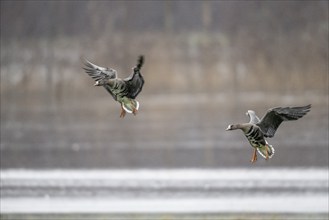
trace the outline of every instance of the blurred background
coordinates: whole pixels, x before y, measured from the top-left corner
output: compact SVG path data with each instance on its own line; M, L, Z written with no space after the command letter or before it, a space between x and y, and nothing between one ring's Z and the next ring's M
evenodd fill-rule
M222 169L243 168L247 170L273 168L289 169L302 167L316 169L328 168L328 1L1 1L1 170L24 169L38 170L61 169ZM224 132L228 124L249 121L244 112L252 108L260 117L270 108L278 106L296 106L312 104L312 111L299 121L283 123L273 139L268 140L277 149L274 156L268 163L260 157L256 164L250 164L252 149L241 132ZM120 107L103 88L93 86L94 82L83 70L80 57L84 56L98 65L116 69L120 77L128 77L140 54L145 55L145 64L142 69L145 82L143 90L137 98L141 105L137 116L128 115L123 119L119 118Z
M328 1L247 2L209 1L182 2L170 1L157 2L143 1L46 1L1 1L1 168L53 168L82 167L86 168L159 167L199 167L248 166L252 150L241 133L224 131L228 124L247 121L246 111L253 108L261 118L267 109L276 106L313 105L312 112L300 121L284 123L271 143L277 148L277 154L267 165L311 166L328 165ZM142 72L146 82L138 98L142 106L137 117L129 115L123 120L119 118L120 107L104 89L93 86L93 80L82 71L81 55L99 65L116 69L120 77L127 77L136 63L138 54L145 54L146 61Z

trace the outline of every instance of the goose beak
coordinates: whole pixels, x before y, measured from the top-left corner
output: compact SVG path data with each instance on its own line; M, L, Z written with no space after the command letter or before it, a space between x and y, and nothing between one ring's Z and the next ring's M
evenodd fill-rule
M230 126L229 126L224 130L228 131L231 130Z

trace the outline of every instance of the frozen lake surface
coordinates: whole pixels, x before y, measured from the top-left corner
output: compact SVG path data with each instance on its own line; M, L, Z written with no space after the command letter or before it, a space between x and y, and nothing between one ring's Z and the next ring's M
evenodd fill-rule
M203 169L117 170L22 170L10 169L1 171L1 213L167 213L216 213L220 212L295 213L328 213L328 168L305 168L301 167L292 169L275 168L253 169Z

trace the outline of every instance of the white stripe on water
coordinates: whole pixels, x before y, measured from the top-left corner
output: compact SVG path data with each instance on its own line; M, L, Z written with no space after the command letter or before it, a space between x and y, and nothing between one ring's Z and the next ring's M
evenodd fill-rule
M41 170L7 170L1 171L1 187L16 186L34 187L59 186L74 187L85 186L97 188L98 187L125 187L136 188L140 187L147 188L164 188L168 187L183 188L189 188L193 187L204 188L245 188L245 189L258 187L263 188L277 187L278 188L305 188L309 187L318 188L328 187L328 170L324 169L255 169L251 170L243 169L225 169L212 170L190 169L183 169L179 170Z
M274 213L321 213L328 212L328 196L324 196L282 197L272 196L274 197L230 197L211 199L135 199L121 200L99 199L85 199L81 198L77 199L62 198L48 199L21 198L19 199L1 199L1 209L2 213L169 213L207 213L230 212Z
M108 195L95 197L91 196L78 196L73 197L66 195L36 198L32 192L31 197L18 196L14 197L1 197L1 211L5 213L20 213L27 212L46 213L52 212L61 213L65 212L96 213L141 212L151 213L156 212L205 212L209 213L218 212L292 212L309 213L328 212L328 168L296 168L292 169L260 168L253 169L219 169L205 170L199 169L147 170L5 170L1 170L1 191L14 190L24 193L25 187L44 190L48 187L62 188L69 187L87 187L91 190L98 192L97 187L103 187L107 190L128 189L132 187L140 191L145 197L137 197L133 194L129 197L112 197ZM147 198L148 189L156 190L165 189L169 191L176 189L174 193L182 192L179 197L164 196L160 193L153 197ZM229 192L225 194L215 194L207 189L220 190L233 189L238 192L248 189L247 193L240 196ZM183 191L189 189L198 190L198 197L194 197L189 191ZM270 189L263 192L257 194L261 189ZM288 188L290 194L283 190ZM272 191L272 186L277 191ZM302 190L293 190L297 188Z
M116 170L28 170L20 169L22 170L11 169L1 170L1 180L12 179L61 179L59 180L68 179L125 179L146 180L150 179L165 180L169 179L172 180L196 180L209 179L244 180L252 179L257 180L300 180L328 180L328 168L295 168L291 169L281 168L267 168L243 169L229 168L227 169L154 169L120 170L122 169Z

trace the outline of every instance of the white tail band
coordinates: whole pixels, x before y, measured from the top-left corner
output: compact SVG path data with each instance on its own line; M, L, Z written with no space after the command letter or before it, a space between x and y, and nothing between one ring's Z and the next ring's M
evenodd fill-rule
M126 108L124 104L122 104L123 109L128 113L133 113L133 111ZM139 108L139 102L137 100L133 100L136 102L136 108L134 109L138 110Z

